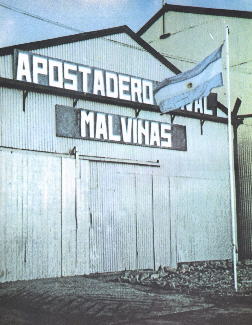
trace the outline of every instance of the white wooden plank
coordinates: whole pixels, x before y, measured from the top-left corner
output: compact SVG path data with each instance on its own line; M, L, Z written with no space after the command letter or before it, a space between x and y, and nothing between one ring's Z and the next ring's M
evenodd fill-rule
M129 166L125 166L121 169L123 173L116 173L110 182L115 185L115 190L113 195L114 201L114 209L112 217L111 238L112 236L113 250L114 255L113 257L114 263L113 270L117 270L132 269L137 269L136 248L136 212L135 208L136 204L135 183L135 175L128 172L133 169Z
M90 224L89 207L89 203L90 199L89 198L90 174L89 161L80 161L80 170L79 193L77 202L78 224L78 240L77 263L78 261L77 268L77 274L87 274L90 272L89 265L89 228Z
M37 156L32 154L3 152L1 154L2 159L1 188L1 213L3 212L5 217L0 219L4 230L0 254L2 263L1 272L5 274L0 281L37 278L44 277L56 276L60 275L60 223L61 199L59 195L61 181L60 159L55 157L43 156Z
M136 177L136 208L137 230L137 269L154 269L153 234L153 226L152 213L153 215L152 206L152 175L141 175L137 174Z
M153 214L154 230L155 268L157 268L160 266L171 266L171 245L170 247L171 239L170 214L170 209L169 186L169 178L162 176L153 176Z
M45 252L47 261L47 273L44 277L52 277L61 275L61 194L61 159L54 157L49 160L47 165L44 170L46 175L45 180L46 190L45 203L45 217L47 225L47 240L45 248Z
M104 268L103 255L102 250L104 246L103 237L103 231L101 222L98 221L102 219L102 210L101 206L103 203L102 198L103 184L100 179L98 172L98 163L91 163L91 167L90 190L90 241L89 245L90 249L90 272L104 272Z
M75 211L75 160L66 158L62 158L62 274L63 276L76 274L77 260L77 255L76 251L77 247L78 226Z
M135 176L132 172L132 167L114 164L92 163L91 164L91 205L92 223L90 229L90 259L91 263L90 267L92 272L108 272L126 269L136 269L136 231L135 208Z

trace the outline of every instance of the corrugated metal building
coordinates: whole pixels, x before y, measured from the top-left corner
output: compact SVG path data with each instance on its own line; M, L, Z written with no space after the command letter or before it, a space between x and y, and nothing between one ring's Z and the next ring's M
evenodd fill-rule
M211 110L205 98L198 102L198 112L191 112L190 105L183 111L161 115L152 99L152 87L154 83L179 72L174 66L154 50L126 26L4 48L0 50L0 161L0 282L17 280L135 269L158 268L160 264L174 266L178 262L227 259L231 257L231 229L227 139L227 121L222 112Z
M153 47L178 67L182 72L192 68L205 57L218 48L225 38L225 27L229 25L230 63L231 103L234 110L239 109L238 116L242 116L234 123L236 139L235 143L239 144L236 149L237 157L237 194L238 202L237 206L239 257L242 259L247 258L252 259L252 163L251 146L252 122L252 118L242 118L252 114L252 99L251 95L252 79L252 63L251 59L252 47L251 35L252 23L252 12L211 8L196 7L166 4L139 30L138 34ZM227 102L226 95L226 87L216 89L220 101L224 106ZM223 61L225 66L225 55L223 55ZM238 97L241 101L237 101Z

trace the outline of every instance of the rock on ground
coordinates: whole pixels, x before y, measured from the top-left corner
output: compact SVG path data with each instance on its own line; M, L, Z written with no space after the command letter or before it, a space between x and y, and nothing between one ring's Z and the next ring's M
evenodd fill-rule
M120 282L126 282L161 288L169 290L174 290L182 292L199 293L206 293L222 295L229 295L236 294L234 291L233 268L232 262L228 260L223 261L212 261L202 262L180 263L176 269L168 267L159 267L158 271L125 271L117 277ZM239 294L252 294L252 263L245 262L240 264L240 261L237 267L238 283L238 288Z

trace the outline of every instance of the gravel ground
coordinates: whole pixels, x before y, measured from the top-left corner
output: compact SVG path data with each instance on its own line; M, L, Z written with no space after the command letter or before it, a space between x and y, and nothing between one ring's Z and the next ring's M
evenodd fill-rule
M237 267L238 281L238 292L234 292L233 275L233 267L231 262L229 260L225 261L218 261L200 262L184 263L178 264L177 270L167 267L160 267L158 271L126 271L119 275L118 274L117 280L121 282L127 282L133 284L140 284L146 286L156 287L179 292L221 295L219 296L230 295L252 295L252 263L249 261L242 263L240 261Z

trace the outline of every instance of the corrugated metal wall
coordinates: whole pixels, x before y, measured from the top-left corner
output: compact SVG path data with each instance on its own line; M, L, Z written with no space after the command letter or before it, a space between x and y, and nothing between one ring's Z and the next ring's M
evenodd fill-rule
M91 207L90 247L92 252L90 259L91 271L105 272L136 268L136 227L135 196L135 182L134 175L121 173L116 172L112 166L107 167L106 164L95 163L91 163Z
M48 155L4 150L0 152L1 165L0 182L1 188L0 197L1 211L0 226L1 232L0 261L0 282L13 280L84 274L92 272L107 272L128 269L136 269L157 268L161 265L175 266L177 262L185 261L229 258L231 253L229 203L226 199L227 184L216 180L176 177L171 177L157 174L159 168L122 164L92 162Z
M23 108L23 91L1 87L0 92L0 142L1 150L0 180L1 184L0 199L1 212L0 227L1 236L0 259L0 281L109 271L133 268L156 268L160 265L175 265L178 261L223 258L231 257L230 243L229 194L227 190L228 174L227 130L226 125L209 122L204 123L202 136L199 120L180 117L175 117L175 123L187 126L187 151L178 151L85 140L56 137L55 116L55 104L73 106L73 99L53 95L29 92ZM172 74L164 65L143 49L127 35L122 34L46 48L34 52L44 55L154 80L161 80ZM67 156L74 146L80 155L143 161L159 161L160 168L74 160ZM77 107L85 109L134 117L136 112L128 107L78 100ZM13 78L11 56L0 58L0 72L3 77ZM141 111L139 118L170 123L170 116ZM11 153L11 148L20 149ZM129 58L134 58L128 65Z
M197 260L204 260L206 255L209 260L218 260L230 257L232 245L231 244L231 219L229 207L230 202L226 200L226 195L229 191L229 183L225 181L191 178L177 177L171 179L171 206L172 226L175 245L176 257L177 262Z
M211 259L215 256L208 245L203 244L199 246L197 241L193 241L185 228L180 225L181 201L174 197L175 182L170 183L170 188L173 193L168 194L170 177L178 177L192 179L192 184L201 179L205 180L205 186L210 188L214 185L214 189L209 193L209 197L194 198L194 205L191 210L189 198L186 206L188 215L192 218L195 210L201 211L197 218L203 220L212 216L220 229L226 229L218 239L211 231L210 242L214 238L220 259L231 257L229 248L225 252L223 242L228 243L230 239L229 226L229 193L227 189L223 191L222 186L228 179L227 139L226 126L218 123L204 122L203 135L200 134L200 124L198 120L176 117L175 122L187 126L187 144L188 148L186 152L108 143L103 142L62 138L56 137L55 122L55 104L72 105L72 99L48 95L29 93L26 102L26 108L23 112L21 91L2 88L0 97L1 117L1 125L0 140L2 146L7 147L64 154L68 154L70 149L76 146L80 154L121 159L128 159L146 161L160 160L160 167L153 171L154 178L144 176L138 171L134 177L130 174L126 181L119 177L113 185L117 184L116 193L127 196L129 201L118 200L114 203L105 199L106 193L100 194L109 206L104 210L96 212L105 214L115 210L116 203L136 205L137 212L144 218L134 219L137 224L137 232L141 232L144 224L142 236L138 236L138 241L131 239L127 245L129 252L131 245L137 245L137 249L131 251L130 255L122 261L116 259L115 264L110 261L103 262L104 255L97 258L97 250L94 245L101 244L102 237L93 234L91 229L89 235L89 224L79 217L79 211L83 210L86 220L90 220L90 212L86 210L89 205L95 205L94 210L100 209L98 203L89 202L88 186L80 186L87 181L81 177L75 185L73 181L73 162L62 162L62 185L62 205L66 204L62 216L62 227L65 238L62 244L64 266L61 271L62 275L82 274L91 271L109 270L114 269L119 265L121 270L127 264L142 268L164 264L175 265L176 261L200 259ZM113 113L117 112L122 115L133 116L132 109L111 105L79 101L78 106L84 108ZM139 117L154 120L161 120L169 122L169 117L150 112L141 112ZM111 170L106 172L107 181L100 175L99 184L113 184L114 176ZM180 246L178 250L176 246L178 242L175 237L174 228L170 228L172 222L178 223ZM132 192L124 190L131 188L133 181L138 185L134 186L139 189L136 194L140 199L131 198ZM213 213L208 216L204 208L209 199L217 210L208 209ZM167 205L172 209L179 209L177 214L171 214L171 220L164 215L164 211L168 210ZM93 179L98 178L92 170L90 175L80 163L80 172ZM130 218L135 218L130 212L132 208L127 206L124 214L120 210L120 218L130 213ZM9 197L1 202L4 212L8 210ZM220 192L222 196L222 203L217 206L213 202ZM121 250L122 244L117 241L117 247L114 252L114 257ZM126 228L128 234L134 227L132 222ZM115 227L119 227L112 217L110 221ZM195 245L194 250L188 251L188 245ZM152 206L150 204L151 192L154 196ZM8 191L15 196L15 187ZM38 270L36 277L45 276ZM79 195L85 195L85 200L78 199ZM155 221L154 232L149 230ZM156 211L155 205L164 207ZM99 226L99 218L93 222ZM182 224L191 221L185 218ZM151 190L151 180L155 191ZM89 236L93 241L90 247ZM173 201L173 208L168 204ZM202 229L200 224L197 224L198 229ZM154 212L149 213L151 206ZM8 227L8 223L4 223L4 227ZM29 183L28 188L34 188ZM52 276L48 270L47 276ZM198 189L203 192L204 187ZM19 192L26 191L26 187ZM21 275L15 279L23 278ZM190 192L190 186L186 189ZM168 192L164 193L164 187ZM149 242L145 241L148 236ZM154 198L159 197L159 201ZM141 201L144 196L145 200Z
M82 41L70 43L34 50L32 52L51 57L82 64L113 71L123 73L148 79L158 81L173 75L173 73L129 36L123 33L124 34L119 34ZM5 56L0 56L0 75L1 77L13 79L13 58L10 54ZM129 59L131 57L135 59L131 61L131 64L125 64ZM148 64L146 65L142 63L148 59Z
M60 45L32 51L33 52L43 55L82 64L122 73L157 81L162 80L174 74L159 61L143 48L129 36L126 34L117 34L93 39ZM131 64L124 64L128 62L129 58L135 58L131 62ZM142 64L148 60L148 64L144 65L144 64Z
M162 266L166 265L175 266L176 264L176 257L174 258L174 253L172 250L172 245L174 244L172 241L172 234L173 230L171 227L171 205L170 194L173 189L170 188L170 181L168 177L160 176L153 176L152 185L153 203L153 224L154 230L153 234L154 238L154 248L155 264L155 268L158 268L161 264Z
M252 149L251 145L252 141L252 125L241 125L238 129L238 149L239 171L239 194L238 217L238 225L239 247L239 253L240 258L252 258L252 182L251 184L252 176Z
M0 152L0 208L0 282L24 279L40 278L89 273L89 161L82 161L78 168L74 159L55 157L47 155L4 150Z
M1 112L0 119L2 127L0 134L0 145L6 147L61 153L67 153L76 145L80 154L85 155L100 156L126 159L141 160L159 160L163 162L161 167L162 173L174 176L196 177L203 178L224 179L228 177L227 142L227 133L226 126L222 124L209 122L204 122L203 135L200 134L200 121L192 119L180 117L176 117L174 122L182 125L186 125L187 131L187 151L181 151L160 149L118 144L87 140L56 137L55 116L55 104L72 106L72 99L60 97L52 95L29 93L26 102L25 112L23 112L23 104L22 91L12 89L0 88L0 106ZM81 108L97 111L111 113L134 117L134 111L129 108L80 100L77 105ZM161 116L157 113L149 112L141 112L139 118L166 122L170 123L170 115ZM166 166L174 166L167 170Z
M230 65L231 99L232 107L234 107L237 97L241 99L242 103L239 109L239 115L251 114L252 101L251 90L252 85L251 62L252 43L250 38L252 26L252 19L243 17L231 17L223 16L223 11L219 16L212 14L201 13L178 12L170 10L164 15L165 23L165 29L174 36L164 39L159 37L163 32L163 15L146 30L142 36L152 46L170 60L177 67L182 71L186 71L194 67L196 63L200 61L214 50L219 47L225 37L224 34L224 28L227 24L231 32L229 36L230 58ZM252 258L252 183L251 158L252 138L251 119L244 119L244 123L251 125L241 125L238 129L238 138L240 186L240 191L238 207L238 216L239 258ZM224 72L224 86L214 90L218 95L218 101L227 106L227 100L225 82L226 75ZM223 54L223 67L227 58ZM214 35L213 39L210 40L210 35Z
M88 213L89 209L89 162L85 161L77 162L73 159L62 158L61 172L62 174L62 204L61 208L62 218L61 232L62 240L62 274L63 276L89 273L89 217Z
M59 167L59 158L29 155L7 151L0 151L0 203L1 207L0 212L0 239L1 243L0 248L0 282L13 280L60 276L61 272L61 198L59 194L61 191L61 171Z
M91 258L91 271L114 271L128 269L139 269L154 268L155 263L154 248L153 194L152 179L153 177L152 168L128 165L97 163L92 162L91 165L91 175L90 179L91 183L91 213L90 246L92 251ZM167 186L162 192L166 192Z

